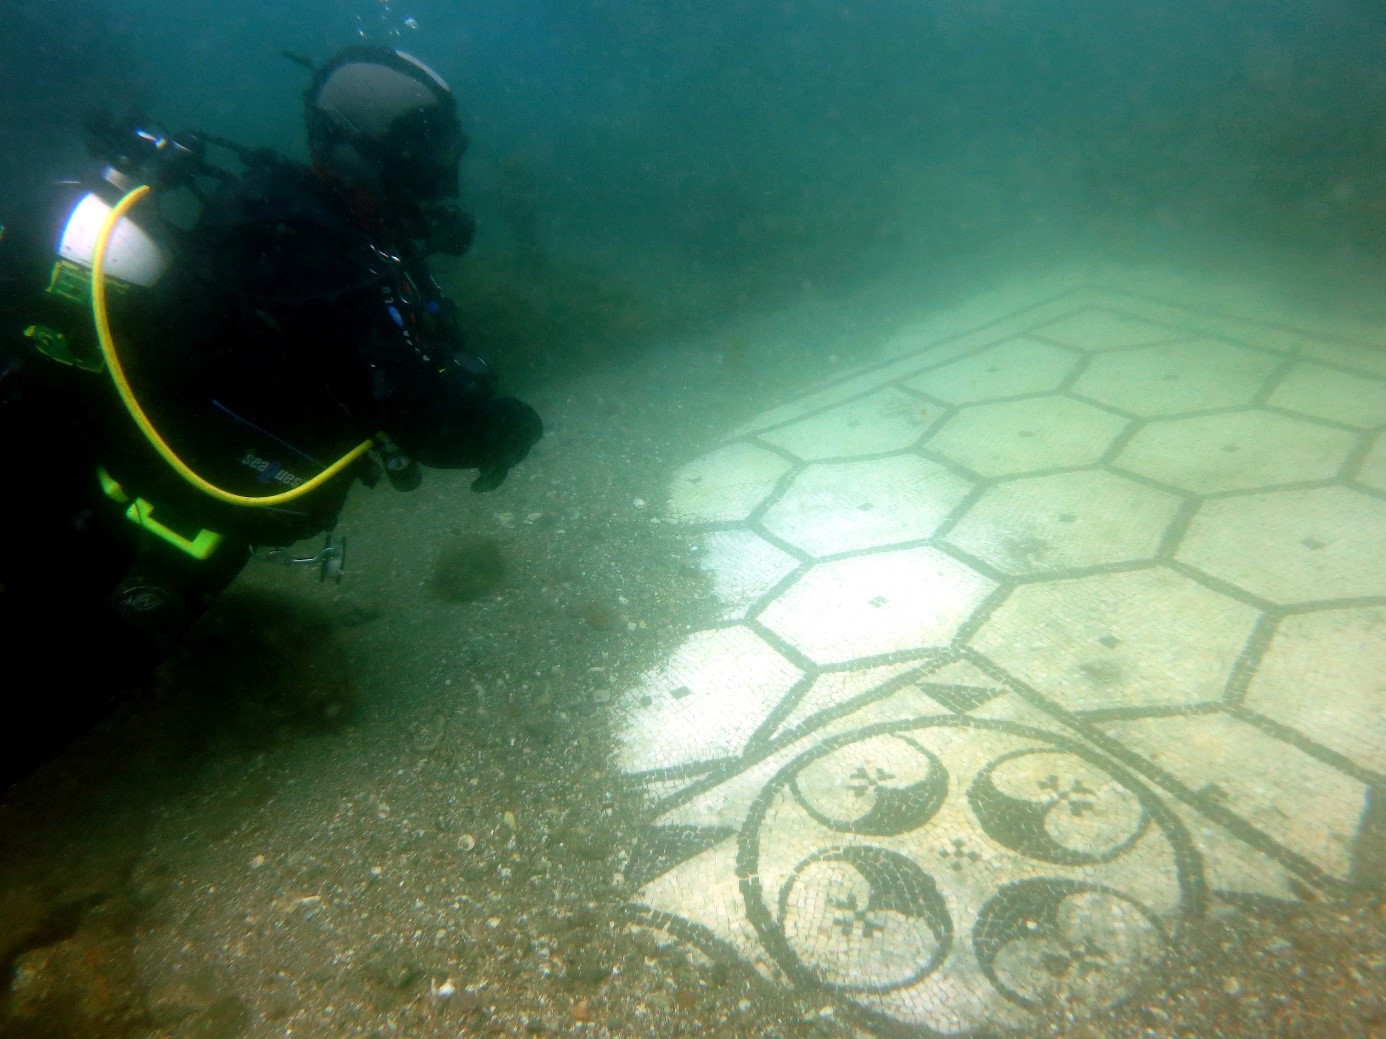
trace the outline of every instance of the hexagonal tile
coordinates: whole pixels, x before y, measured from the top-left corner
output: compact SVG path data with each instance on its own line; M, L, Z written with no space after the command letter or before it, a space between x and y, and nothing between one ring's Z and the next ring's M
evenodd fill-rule
M892 387L837 406L818 414L760 434L760 439L780 447L806 461L840 459L885 453L910 446L918 440L938 414L939 408Z
M917 662L911 661L865 668L826 672L820 675L797 700L792 711L781 720L776 730L777 735L781 735L801 725L809 724L815 716L839 712L845 705L864 698L869 699L868 694L917 666ZM942 714L942 709L935 704L933 709ZM854 717L852 727L859 727Z
M1074 392L1139 416L1174 415L1208 409L1251 404L1262 385L1280 362L1277 357L1214 340L1202 339L1194 341L1143 347L1097 355L1075 383Z
M1311 362L1298 361L1269 397L1268 403L1293 411L1359 428L1368 428L1386 425L1386 380L1338 370Z
M1181 503L1177 497L1103 471L1091 470L1008 481L989 488L948 536L948 542L1006 573L1016 575L1152 558Z
M1157 325L1123 313L1105 309L1089 308L1034 329L1035 333L1058 343L1083 350L1098 351L1145 345L1186 337L1190 334L1174 328Z
M724 620L743 619L748 609L800 564L797 559L749 530L719 530L704 535L699 559L702 567L712 578L714 596L722 606L720 618Z
M1027 338L1018 338L991 347L924 373L904 384L939 399L956 405L1051 391L1057 388L1077 364L1078 358L1072 351Z
M1246 692L1245 706L1298 732L1366 768L1386 775L1386 607L1367 607L1293 615L1283 619Z
M1161 567L1146 570L1047 582L1018 588L988 619L971 642L975 648L1061 706L1073 710L1198 704L1218 700L1257 618L1257 611Z
M736 443L717 450L682 467L671 482L667 512L672 519L687 522L724 522L745 520L767 499L791 465L787 460L764 448L744 443Z
M636 687L627 692L618 706L622 717L621 767L630 773L708 761L738 753L803 674L754 632L741 626L697 632L687 639L667 663L647 673Z
M1146 719L1106 725L1109 735L1173 775L1180 782L1211 797L1290 850L1306 857L1334 876L1346 876L1351 868L1351 849L1359 829L1367 795L1365 785L1250 725L1222 714L1196 717Z
M1373 445L1364 459L1356 478L1361 484L1382 492L1386 492L1386 434L1378 434Z
M1386 352L1378 345L1370 344L1366 345L1337 341L1305 339L1299 351L1303 356L1320 360L1340 366L1359 369L1367 373L1386 377Z
M1201 570L1273 602L1286 604L1386 594L1386 503L1344 487L1328 487L1309 490L1288 490L1219 499L1202 504L1176 553L1180 559Z
M944 646L964 621L994 587L994 583L937 550L924 547L852 557L815 566L762 612L759 621L820 665L840 663L859 658Z
M971 489L971 483L936 464L910 454L870 461L811 465L795 477L784 495L766 512L762 522L768 531L816 557L928 538Z
M1026 400L964 407L925 442L929 450L963 465L984 477L995 478L1060 467L1092 464L1098 461L1129 421L1110 412L1060 395Z
M842 403L865 395L872 390L882 388L892 381L890 372L894 365L889 365L884 369L874 368L858 375L854 375L794 398L760 413L735 428L732 435L741 436L784 425ZM914 369L924 363L918 359L909 359ZM782 348L790 349L787 344Z
M1117 466L1172 486L1197 493L1263 488L1282 484L1331 478L1337 474L1356 440L1352 433L1264 411L1253 411L1153 421L1135 434L1116 459Z

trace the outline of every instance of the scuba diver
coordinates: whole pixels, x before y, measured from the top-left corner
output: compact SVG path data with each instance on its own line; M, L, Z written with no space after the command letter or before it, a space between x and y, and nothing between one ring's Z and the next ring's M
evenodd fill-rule
M475 226L457 204L460 163L467 144L452 91L438 74L408 53L357 45L315 68L305 98L310 165L208 136L173 137L142 121L95 118L87 128L99 168L86 180L63 182L53 197L7 226L0 241L0 419L10 474L0 524L0 635L7 675L0 683L0 781L22 773L46 753L30 722L40 710L60 729L143 683L259 547L276 551L326 533L327 545L311 560L340 577L344 547L330 533L354 481L413 489L423 467L478 470L473 490L495 489L542 436L542 422L531 407L499 392L496 372L465 348L455 309L427 270L429 255L464 253ZM229 149L243 167L236 175L206 161L209 148Z

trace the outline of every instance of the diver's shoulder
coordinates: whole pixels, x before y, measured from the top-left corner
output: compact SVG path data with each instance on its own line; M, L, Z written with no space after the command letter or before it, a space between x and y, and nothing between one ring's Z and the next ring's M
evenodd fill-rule
M310 168L300 163L285 159L258 164L248 170L202 213L196 234L205 240L260 238L267 234L279 240L298 238L339 240L356 236L347 212L332 192Z
M310 167L290 159L271 155L250 167L224 190L221 197L211 209L210 216L235 214L238 210L266 208L298 210L307 212L332 209L330 196Z

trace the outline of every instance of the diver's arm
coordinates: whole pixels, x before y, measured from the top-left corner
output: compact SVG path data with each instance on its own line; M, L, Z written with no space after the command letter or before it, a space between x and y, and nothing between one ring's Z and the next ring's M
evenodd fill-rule
M430 468L481 470L471 487L479 492L499 487L512 467L520 463L543 434L542 422L533 408L514 398L498 395L498 375L483 359L467 350L454 302L444 295L422 261L412 270L416 284L423 287L429 301L418 308L409 336L394 328L389 336L373 338L369 359L382 429L405 455Z
M459 353L443 365L433 368L420 367L393 392L383 414L384 430L405 453L427 467L450 469L477 468L480 472L472 488L481 492L498 487L512 467L520 463L543 434L542 421L532 407L512 397L496 396L494 375L478 357Z

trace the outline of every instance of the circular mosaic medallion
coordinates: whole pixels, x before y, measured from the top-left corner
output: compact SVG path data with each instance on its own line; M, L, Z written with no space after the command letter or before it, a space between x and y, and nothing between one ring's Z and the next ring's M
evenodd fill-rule
M1179 821L1154 795L1124 770L1063 737L1004 722L947 718L890 723L839 736L807 751L780 770L754 804L739 837L738 874L749 919L777 965L794 984L828 993L867 1026L929 1033L944 1017L968 1024L1024 1026L1051 1009L1088 1013L1120 1003L1159 973L1185 919L1201 911L1205 891L1198 859Z

